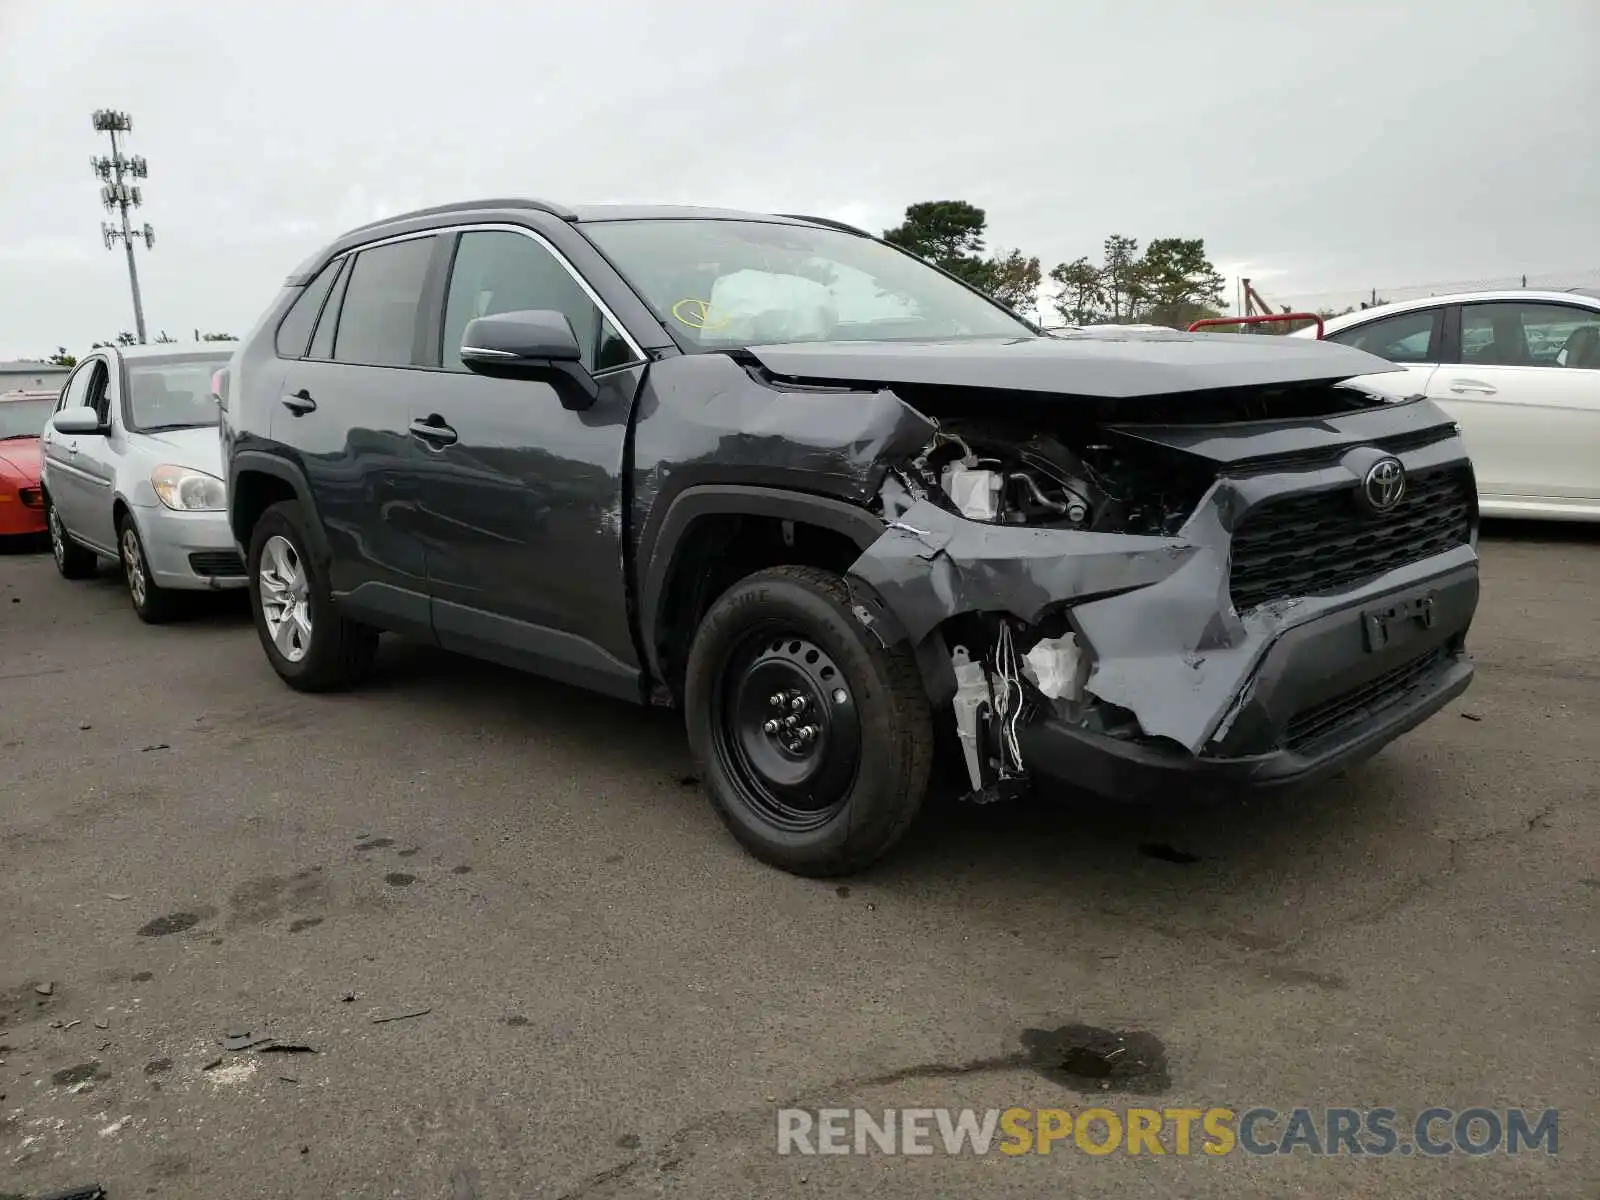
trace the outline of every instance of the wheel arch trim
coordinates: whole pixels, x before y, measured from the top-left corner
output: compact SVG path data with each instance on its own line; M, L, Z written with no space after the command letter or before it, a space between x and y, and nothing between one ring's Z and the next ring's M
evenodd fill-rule
M688 487L673 497L660 520L647 522L644 533L642 582L639 613L643 645L652 675L658 680L664 678L657 647L657 633L663 608L684 541L698 521L707 516L732 515L792 520L821 527L845 536L863 551L884 532L882 519L851 503L807 493L749 485L709 484Z
M230 462L228 474L229 527L241 551L248 555L248 536L241 538L236 500L239 479L246 474L261 474L273 477L288 485L306 514L305 531L312 544L310 548L324 567L331 560L331 552L314 504L310 485L300 468L278 456L261 451L241 450L236 452Z

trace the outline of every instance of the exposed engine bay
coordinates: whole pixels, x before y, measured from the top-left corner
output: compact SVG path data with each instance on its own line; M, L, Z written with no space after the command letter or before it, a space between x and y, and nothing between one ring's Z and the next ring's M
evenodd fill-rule
M1087 433L1068 442L1058 435L1031 429L972 421L947 421L940 425L930 446L907 466L902 480L912 495L938 498L965 518L994 524L1171 536L1193 510L1209 480L1177 462L1160 462L1151 448L1126 444L1110 434Z
M1215 477L1203 467L1114 431L1085 428L1064 435L1016 424L952 418L939 424L931 442L914 458L892 473L882 492L885 518L892 522L914 503L928 500L968 520L1003 526L1171 537L1186 523ZM1003 613L969 614L945 630L957 687L950 705L971 786L969 798L983 804L1025 788L1028 778L1018 741L1018 729L1047 710L1076 723L1127 725L1125 712L1095 703L1083 690L1090 665L1063 613L1035 626ZM1137 733L1136 725L1106 732Z

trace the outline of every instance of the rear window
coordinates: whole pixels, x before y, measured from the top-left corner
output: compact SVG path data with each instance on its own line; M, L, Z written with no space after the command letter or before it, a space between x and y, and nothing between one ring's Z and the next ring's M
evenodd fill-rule
M324 301L342 263L342 259L329 264L303 289L279 325L275 343L277 354L285 358L301 358L306 354L313 327Z
M418 314L426 274L436 237L426 237L378 246L361 252L355 259L340 310L333 351L335 361L383 366L411 366Z

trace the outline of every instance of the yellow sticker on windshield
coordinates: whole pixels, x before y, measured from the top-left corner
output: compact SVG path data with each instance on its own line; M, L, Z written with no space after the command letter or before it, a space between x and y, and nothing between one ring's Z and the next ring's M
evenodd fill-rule
M687 327L698 330L712 331L724 328L730 324L732 318L726 315L714 314L708 301L698 299L686 298L678 301L673 305L671 311L674 318Z

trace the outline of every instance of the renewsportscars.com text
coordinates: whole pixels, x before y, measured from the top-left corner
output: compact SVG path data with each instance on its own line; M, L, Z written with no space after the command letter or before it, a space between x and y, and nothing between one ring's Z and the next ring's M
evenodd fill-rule
M987 1155L994 1151L1011 1156L1073 1151L1091 1155L1280 1155L1302 1153L1317 1156L1424 1156L1559 1153L1558 1110L1428 1107L1408 1119L1392 1108L1301 1107L1283 1111L1258 1106L1241 1112L1226 1108L1090 1108L1078 1109L1013 1107L1004 1109L781 1109L777 1111L777 1151L784 1155Z

